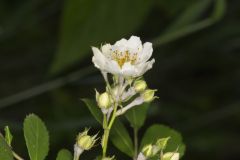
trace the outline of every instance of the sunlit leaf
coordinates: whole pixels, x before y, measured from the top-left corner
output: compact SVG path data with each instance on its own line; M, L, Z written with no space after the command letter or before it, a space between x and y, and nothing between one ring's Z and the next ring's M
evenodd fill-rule
M44 160L48 153L49 147L49 137L47 129L45 125L41 119L37 116L33 114L31 114L27 116L24 121L24 135L28 151L30 159L33 160Z
M6 142L3 136L0 134L0 159L3 160L13 160L13 157L12 152L9 146Z

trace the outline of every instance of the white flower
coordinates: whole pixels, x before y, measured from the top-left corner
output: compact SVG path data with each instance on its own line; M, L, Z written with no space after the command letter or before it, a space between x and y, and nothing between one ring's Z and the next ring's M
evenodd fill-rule
M142 45L140 38L135 36L131 36L129 40L123 39L117 41L114 45L108 44L103 45L100 50L99 48L93 47L92 48L94 55L92 59L94 65L102 71L116 75L120 75L128 77L137 77L141 76L147 71L152 68L152 64L156 61L153 59L149 61L153 51L152 44L153 43L147 42Z

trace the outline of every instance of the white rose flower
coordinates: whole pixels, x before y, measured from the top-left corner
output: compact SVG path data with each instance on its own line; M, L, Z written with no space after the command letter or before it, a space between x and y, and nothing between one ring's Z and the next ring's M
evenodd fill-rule
M156 61L153 59L149 61L153 51L152 44L153 43L147 42L142 45L140 38L135 36L131 36L129 40L124 39L118 40L114 45L108 44L103 45L100 50L99 48L93 47L92 48L94 55L92 58L93 64L103 72L111 73L111 74L124 76L125 77L137 77L141 76L147 71L152 68L152 64Z

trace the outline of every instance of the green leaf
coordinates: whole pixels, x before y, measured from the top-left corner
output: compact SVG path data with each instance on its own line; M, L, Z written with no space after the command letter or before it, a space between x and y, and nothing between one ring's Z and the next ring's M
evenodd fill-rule
M86 104L86 105L93 116L101 125L102 123L103 117L101 109L98 107L95 100L92 100L90 99L85 98L81 100Z
M133 143L131 139L127 130L121 121L117 120L115 120L114 124L110 133L110 138L115 147L119 149L122 152L131 157L134 155L134 150Z
M47 129L45 125L41 119L37 116L33 114L31 114L27 116L24 121L24 135L28 151L30 159L33 160L44 160L48 153L49 147L49 137Z
M122 38L122 37L134 32L142 24L149 12L154 1L148 0L120 0L116 1L108 0L69 0L65 2L64 7L61 27L60 34L60 42L59 47L52 66L51 71L54 73L61 71L66 68L78 62L87 56L91 55L90 50L91 46L101 45L101 43L110 42Z
M56 160L72 160L73 159L72 156L71 152L69 150L65 149L61 149L58 153Z
M11 146L12 141L13 137L8 126L5 126L4 130L5 132L5 139L8 145Z
M182 138L181 134L174 130L166 126L162 125L155 124L148 128L144 135L142 140L141 143L141 147L142 149L144 145L152 143L152 144L156 143L156 142L159 138L163 138L170 137L170 138L168 141L166 149L163 151L168 152L172 152L176 151L177 148L180 155L181 156L183 156L185 151L185 146L182 140Z
M0 160L13 160L13 155L11 150L9 146L6 142L3 136L0 134Z
M145 121L148 109L150 104L149 103L145 103L139 106L134 107L128 111L127 112L125 115L127 119L130 123L132 127L137 129L141 128Z

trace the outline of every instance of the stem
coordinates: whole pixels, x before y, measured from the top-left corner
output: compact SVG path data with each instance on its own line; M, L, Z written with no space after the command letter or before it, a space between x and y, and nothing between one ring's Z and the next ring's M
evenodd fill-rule
M74 156L73 160L79 160L80 156L83 152L84 150L78 147L76 143L74 146Z
M133 159L136 160L138 155L138 128L134 127L134 155Z
M108 128L104 130L103 141L104 139L103 144L103 158L107 157L106 156L106 152L107 150L108 140L110 131Z
M14 158L18 160L25 160L18 155L18 154L13 151L12 151Z
M107 148L108 144L109 134L115 119L116 118L117 104L115 104L113 113L110 121L106 128L104 127L103 143L103 158L107 157L106 156Z

